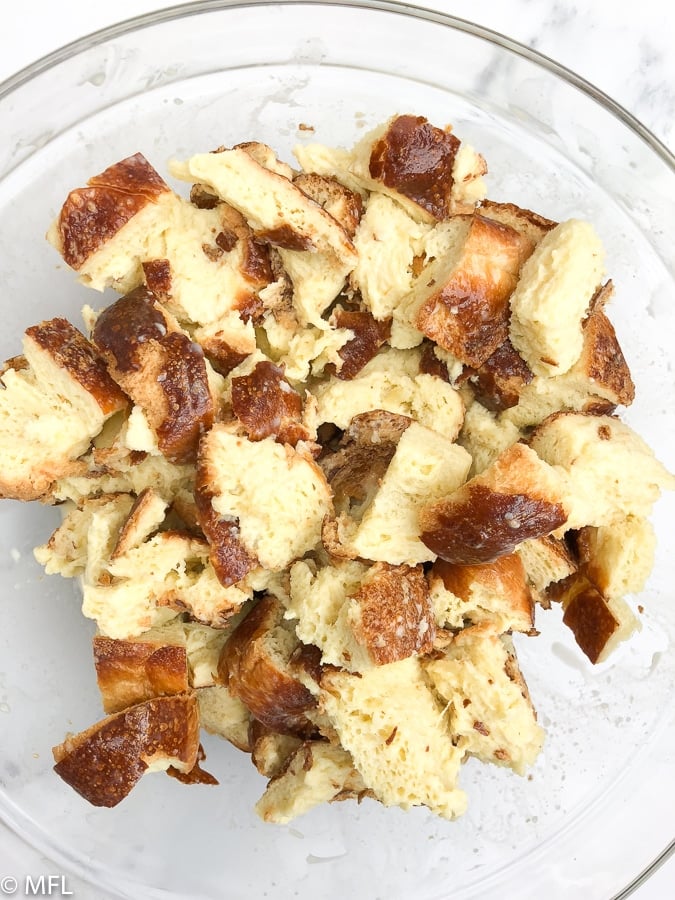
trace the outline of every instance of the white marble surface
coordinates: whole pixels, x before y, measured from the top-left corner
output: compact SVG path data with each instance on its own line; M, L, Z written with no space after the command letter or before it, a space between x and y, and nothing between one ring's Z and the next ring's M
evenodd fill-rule
M425 5L483 25L534 48L586 78L634 115L673 151L675 147L675 55L672 51L672 37L675 33L675 5L661 0L641 0L638 4L607 0L430 0ZM5 6L0 16L0 81L63 44L108 25L168 5L157 0L115 0L114 4L84 0L22 0ZM24 845L0 827L0 876L54 871L54 867L30 853ZM640 900L667 900L675 895L675 860L669 862L633 895ZM100 894L70 878L66 886L77 900L100 898Z

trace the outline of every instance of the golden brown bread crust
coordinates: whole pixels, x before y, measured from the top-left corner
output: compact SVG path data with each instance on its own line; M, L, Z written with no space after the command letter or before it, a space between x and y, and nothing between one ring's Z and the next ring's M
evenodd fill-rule
M354 417L335 451L322 457L319 462L333 493L335 510L339 512L347 512L352 501L362 502L377 488L393 457L400 437L413 420L408 417L383 410L373 410Z
M606 600L593 584L582 573L576 573L564 581L556 591L556 597L564 605L563 621L572 631L579 647L593 664L598 662L607 643L620 627L620 623L612 612Z
M382 345L389 339L391 331L391 321L377 321L369 311L361 310L351 310L337 309L331 319L333 327L343 329L349 329L354 332L354 337L347 341L337 352L342 361L342 365L337 372L333 366L326 367L326 371L333 372L339 379L346 380L353 379L376 354Z
M68 375L95 399L104 415L111 415L115 412L124 409L128 404L128 398L111 377L102 358L92 343L85 338L83 334L64 318L55 318L30 327L26 331L26 338L52 358L54 363L66 371Z
M94 806L113 807L126 797L153 762L170 759L185 771L191 770L197 760L199 744L199 722L197 702L193 693L153 698L105 718L53 748L56 773Z
M218 664L218 676L234 696L238 696L251 712L252 716L274 732L308 735L314 731L314 727L304 714L317 705L310 691L292 675L287 660L283 660L281 652L274 655L268 643L271 631L283 621L284 614L283 605L275 598L268 595L263 597L234 630L223 647Z
M500 412L517 404L523 387L531 382L534 376L526 363L507 338L483 364L470 380L475 392L476 397L483 406L494 412Z
M203 350L175 325L158 304L153 294L141 286L106 308L97 319L93 334L93 341L105 359L112 377L143 411L156 434L160 450L172 463L194 462L200 435L212 425L214 411L213 402L209 389Z
M184 693L189 690L187 654L184 646L163 644L157 641L139 641L117 640L98 635L93 640L93 651L98 685L106 714L114 713L155 697Z
M214 480L207 454L199 453L195 478L194 497L199 524L209 544L209 557L217 577L223 586L228 587L243 579L258 563L257 559L248 552L240 538L239 521L234 518L223 518L217 513L212 504L214 494L212 487Z
M472 587L477 585L494 594L508 598L510 609L515 613L520 612L529 619L532 628L534 624L534 598L528 585L524 566L519 556L514 553L500 557L492 562L480 564L458 565L439 558L433 565L432 572L441 579L446 589L462 600L469 601Z
M301 396L294 390L284 376L284 368L265 360L256 364L252 372L246 375L234 377L231 384L231 398L232 410L245 429L250 440L259 441L271 435L280 443L287 443L293 446L300 440L306 441L310 437L308 428L302 423L303 404Z
M119 231L131 218L150 203L155 203L162 194L171 190L142 154L138 153L113 165L88 181L88 187L76 189L70 192L60 212L58 220L58 231L61 245L60 249L65 262L76 270Z
M557 225L556 221L548 219L529 209L519 207L515 204L498 202L484 199L480 202L478 212L493 220L509 226L520 232L535 244Z
M293 183L312 199L316 202L343 227L349 238L353 238L363 212L363 202L360 196L342 184L334 177L302 172L293 178Z
M591 311L583 324L584 340L582 354L576 367L585 372L594 390L601 389L609 394L609 399L603 401L601 397L590 398L586 410L596 413L611 413L616 405L630 405L634 399L635 391L629 368L618 341L614 327L603 311L604 306L613 293L613 283L609 281L599 289L593 299Z
M166 302L170 297L172 286L172 274L170 260L163 258L159 259L150 260L142 262L142 267L146 286L155 296L159 301Z
M520 542L552 532L566 521L568 515L561 496L551 482L551 471L529 448L517 443L503 452L495 463L463 485L449 497L426 506L420 513L421 540L442 559L461 565L486 563L511 553Z
M428 585L422 566L392 565L385 563L375 563L352 599L358 606L359 612L352 625L356 639L367 651L375 665L384 665L417 654L423 654L432 651L435 634L435 623Z
M469 231L459 260L442 284L429 284L428 294L415 317L415 327L465 364L474 368L480 367L508 337L509 307L508 300L516 285L521 265L532 251L533 245L528 239L512 228L476 214L471 217Z
M453 167L460 140L449 132L431 125L426 118L420 116L402 115L393 119L384 133L373 145L370 156L369 169L371 177L415 202L436 220L441 220L449 216L452 210L451 201L451 192L453 184Z

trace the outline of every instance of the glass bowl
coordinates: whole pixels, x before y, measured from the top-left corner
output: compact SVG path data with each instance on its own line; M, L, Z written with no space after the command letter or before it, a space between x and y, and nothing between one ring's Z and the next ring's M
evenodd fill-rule
M617 287L611 314L635 379L638 399L624 417L675 470L675 408L672 337L675 333L674 270L671 233L675 193L674 158L637 121L591 86L549 60L492 32L444 15L389 3L192 3L133 20L83 39L40 61L0 87L0 235L4 325L0 338L3 359L18 353L23 329L41 319L64 314L80 325L79 308L91 299L42 238L68 191L116 160L141 150L164 175L168 159L249 139L266 141L290 162L293 144L308 139L349 147L368 128L396 112L412 112L453 128L488 158L489 197L529 207L554 220L577 216L593 222L607 248L607 268ZM519 641L519 658L547 736L545 750L527 778L475 762L466 764L461 782L469 796L469 812L457 822L440 821L421 809L406 813L367 801L323 806L288 826L263 825L252 809L265 784L244 755L220 739L205 739L208 762L221 786L187 788L164 776L146 777L119 808L92 809L52 772L51 746L102 716L91 660L92 625L81 616L76 584L42 574L31 549L48 537L59 516L55 509L4 501L0 506L2 591L0 645L0 817L42 859L97 886L93 894L135 898L298 897L429 898L508 897L605 898L631 890L667 852L672 833L675 728L671 696L675 680L672 528L675 506L671 495L658 502L654 520L660 540L654 572L640 598L642 630L601 666L588 664L561 623L559 610L538 611L539 638Z

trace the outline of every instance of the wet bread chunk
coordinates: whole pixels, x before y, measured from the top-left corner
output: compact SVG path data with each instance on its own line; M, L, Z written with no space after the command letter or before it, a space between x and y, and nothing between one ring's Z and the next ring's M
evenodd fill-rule
M195 461L199 438L212 424L214 411L208 383L205 359L201 347L190 339L157 302L153 294L144 288L138 288L108 307L97 319L92 339L107 362L111 375L142 410L157 437L159 448L171 462L181 463Z
M231 693L243 701L255 719L274 731L309 736L315 729L306 716L306 712L316 706L316 701L307 689L291 672L289 661L299 642L290 623L284 621L284 610L278 599L265 595L236 627L224 645L218 663L218 675Z
M567 521L564 483L553 467L546 464L529 448L521 444L517 444L502 453L494 463L446 498L425 506L420 513L421 540L442 559L459 564L473 564L489 562L510 553L523 541L550 533Z
M197 761L199 745L199 721L196 697L192 692L178 695L154 698L107 717L84 731L69 737L61 744L53 748L56 773L94 806L113 807L123 800L146 772L166 770L170 765L185 773L189 772Z

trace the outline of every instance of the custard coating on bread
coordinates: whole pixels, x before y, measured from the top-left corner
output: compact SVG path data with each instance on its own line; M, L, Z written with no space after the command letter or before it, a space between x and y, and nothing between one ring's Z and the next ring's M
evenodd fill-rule
M7 361L0 377L0 496L61 504L62 522L34 553L46 572L80 580L83 614L97 622L92 656L106 717L54 748L57 773L93 805L120 803L146 771L164 771L188 785L218 784L201 766L200 730L225 738L267 781L255 810L265 822L284 824L321 804L350 798L406 809L418 805L448 820L464 813L463 764L471 757L524 775L536 762L544 738L515 649L547 628L546 609L562 604L563 637L593 664L601 662L640 625L631 595L644 589L654 558L653 505L675 479L615 412L633 401L636 389L612 317L613 294L625 289L605 274L603 244L590 223L572 218L559 223L534 210L486 198L486 160L447 125L403 112L365 133L351 149L301 144L292 166L261 140L243 140L170 163L171 173L188 185L174 192L141 153L113 164L68 195L47 237L83 285L121 295L82 310L87 335L59 316L26 330L21 354Z

